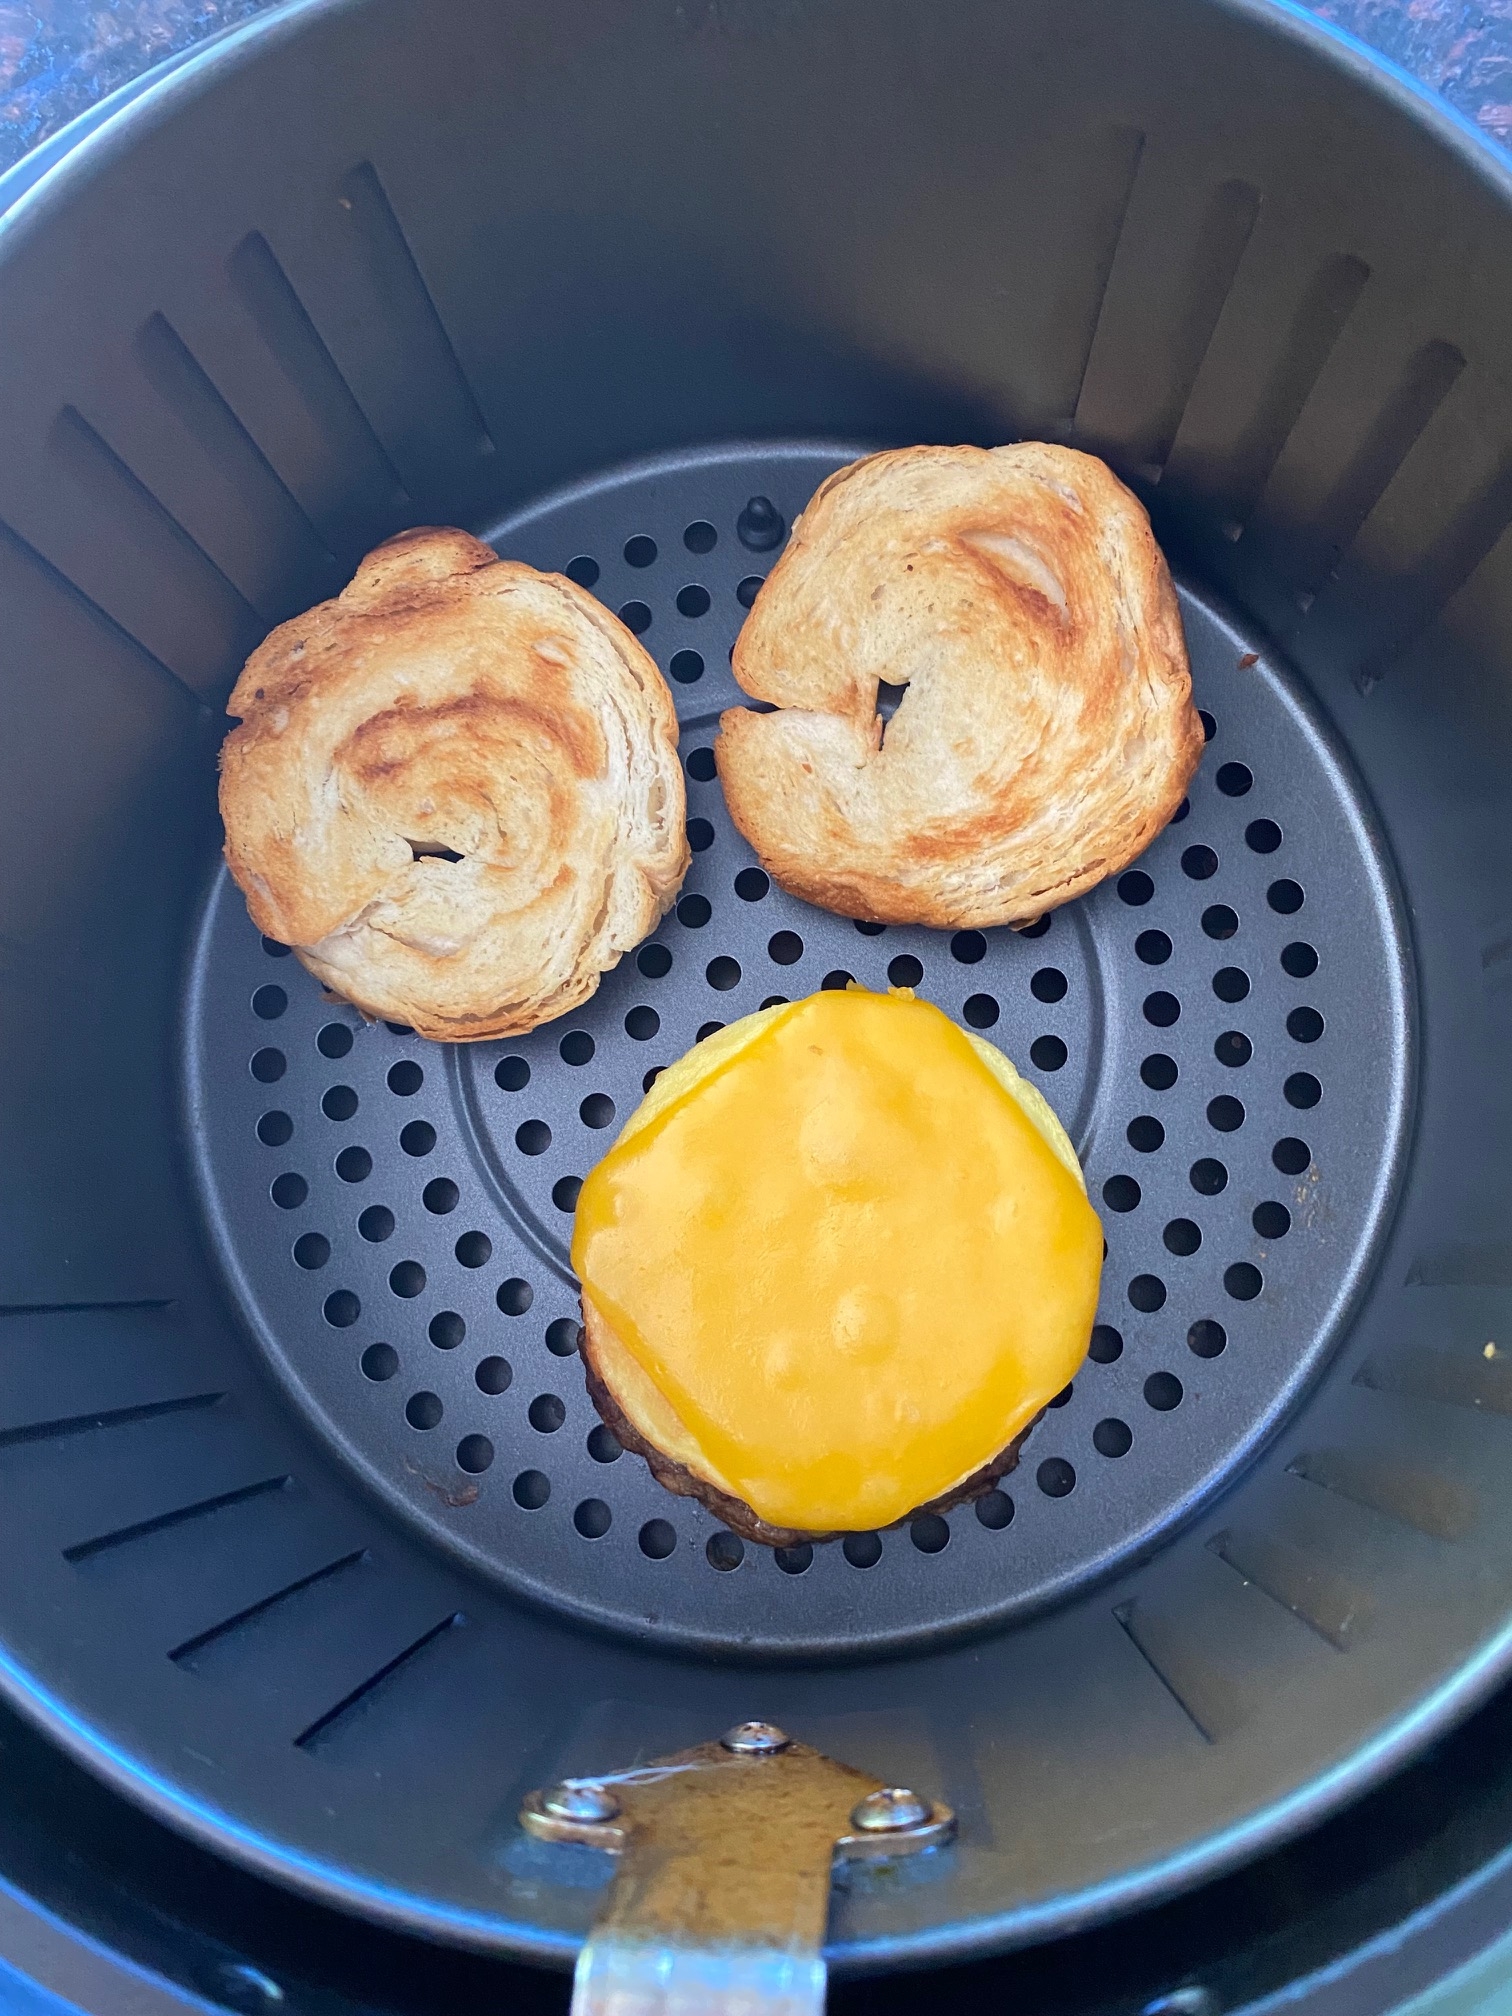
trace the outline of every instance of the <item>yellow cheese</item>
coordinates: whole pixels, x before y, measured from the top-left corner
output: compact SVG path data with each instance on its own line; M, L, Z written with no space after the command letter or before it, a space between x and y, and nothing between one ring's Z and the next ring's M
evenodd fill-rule
M601 1370L632 1422L658 1447L774 1524L811 1531L876 1529L949 1491L998 1453L1073 1376L1086 1351L1097 1299L1103 1241L1073 1150L1049 1107L998 1051L910 994L875 995L853 987L761 1012L718 1033L663 1075L582 1188L572 1255L601 1342Z

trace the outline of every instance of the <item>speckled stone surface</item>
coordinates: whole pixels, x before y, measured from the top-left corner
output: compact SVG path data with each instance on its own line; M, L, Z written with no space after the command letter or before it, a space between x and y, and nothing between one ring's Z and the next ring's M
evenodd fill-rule
M100 99L154 64L223 28L265 10L274 0L0 0L0 170ZM1512 147L1512 0L1315 0L1313 11L1356 35L1431 85L1496 139Z

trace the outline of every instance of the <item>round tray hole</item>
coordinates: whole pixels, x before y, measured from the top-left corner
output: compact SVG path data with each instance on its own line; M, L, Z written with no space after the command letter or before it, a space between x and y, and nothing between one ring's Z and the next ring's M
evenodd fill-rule
M364 1376L375 1383L383 1383L395 1376L399 1369L399 1357L393 1346L384 1341L368 1346L361 1355L360 1367Z
M851 1566L860 1569L869 1569L877 1565L882 1555L884 1545L876 1532L850 1533L842 1541L842 1552L845 1559Z
M1187 1344L1192 1353L1202 1359L1212 1359L1221 1355L1226 1348L1227 1334L1223 1325L1215 1320L1206 1318L1192 1323L1187 1334Z
M976 1499L973 1508L978 1522L989 1531L1002 1531L1010 1525L1014 1517L1015 1509L1012 1498L999 1489L994 1488Z
M973 929L957 931L952 937L950 947L952 957L961 964L973 964L981 962L986 955L987 943L983 933Z
M854 977L848 970L836 968L827 973L821 982L821 991L846 991L853 983Z
M386 1082L390 1091L401 1097L410 1097L420 1090L424 1082L425 1072L419 1063L411 1059L400 1059L391 1066L386 1076Z
M1117 1361L1122 1355L1124 1344L1121 1333L1113 1326L1099 1323L1093 1329L1089 1346L1089 1356L1094 1362L1105 1364Z
M534 1157L544 1154L551 1145L552 1135L549 1125L542 1120L533 1119L522 1123L517 1129L515 1135L515 1145L522 1154Z
M999 1019L1000 1009L998 1001L990 994L978 993L967 998L962 1011L965 1021L973 1028L984 1029L994 1026Z
M1319 963L1318 954L1313 946L1304 941L1293 941L1283 948L1280 958L1283 969L1290 977L1301 979L1308 978L1317 970Z
M688 820L686 829L690 850L695 854L705 852L714 844L715 830L711 822L700 816Z
M601 1538L608 1533L612 1524L612 1515L609 1507L602 1499L588 1498L579 1502L573 1513L573 1526L580 1536L592 1540Z
M1126 1138L1130 1146L1139 1153L1148 1154L1156 1152L1164 1145L1165 1130L1161 1122L1152 1116L1143 1115L1131 1120L1126 1131Z
M1152 1053L1143 1059L1140 1069L1141 1080L1150 1090L1167 1091L1176 1084L1178 1077L1178 1068L1174 1060L1164 1053Z
M616 1111L614 1101L607 1094L591 1094L583 1100L579 1108L580 1118L585 1125L595 1130L601 1130L612 1124Z
M402 1151L414 1158L422 1158L432 1152L436 1143L436 1130L429 1122L417 1120L408 1123L400 1132L399 1140Z
M1049 1073L1058 1071L1066 1064L1068 1054L1066 1046L1062 1039L1053 1035L1044 1035L1034 1040L1030 1047L1030 1060L1037 1070Z
M1066 976L1057 968L1047 967L1039 970L1031 977L1030 992L1036 1000L1045 1004L1053 1004L1063 1000L1069 988Z
M1214 1044L1214 1055L1220 1063L1229 1068L1241 1067L1249 1062L1253 1054L1253 1046L1247 1035L1238 1031L1227 1031L1220 1034Z
M512 1495L517 1505L526 1510L537 1510L543 1508L550 1498L550 1481L540 1470L528 1469L517 1474L512 1486Z
M265 1145L275 1147L285 1145L292 1136L294 1129L292 1118L285 1112L276 1109L265 1113L259 1118L256 1129L258 1139Z
M328 1088L322 1097L321 1104L322 1111L331 1121L343 1122L353 1117L359 1109L359 1097L354 1088L346 1085L337 1085Z
M1140 1204L1142 1192L1139 1183L1129 1175L1119 1174L1109 1178L1103 1183L1102 1192L1103 1200L1110 1210L1121 1213L1131 1212Z
M678 922L688 929L700 929L707 925L712 915L712 907L707 898L697 893L690 893L681 898L676 907Z
M1263 1284L1260 1270L1251 1263L1239 1262L1231 1265L1226 1269L1223 1277L1225 1290L1234 1299L1244 1301L1254 1300L1260 1294Z
M476 1475L484 1472L493 1464L495 1452L493 1443L488 1437L480 1433L470 1433L461 1439L456 1448L455 1456L458 1467L468 1474Z
M681 588L676 597L676 608L684 618L695 620L707 614L711 604L711 597L708 590L700 584L690 583Z
M1247 794L1252 788L1254 779L1251 770L1242 763L1230 761L1220 766L1216 774L1215 780L1218 790L1225 796L1236 798Z
M1201 1195L1210 1196L1221 1194L1228 1184L1228 1170L1222 1162L1213 1157L1204 1157L1193 1163L1189 1172L1189 1180L1192 1188Z
M1323 1016L1315 1009L1309 1006L1301 1006L1291 1010L1286 1019L1287 1034L1298 1043L1310 1044L1319 1040L1324 1032L1325 1025Z
M373 1161L370 1152L364 1147L353 1145L340 1151L334 1162L335 1172L340 1180L349 1184L362 1183L372 1173Z
M890 984L902 988L917 988L923 979L923 965L914 955L901 954L890 960L887 971Z
M946 1549L950 1539L950 1529L947 1521L938 1514L923 1514L911 1521L909 1530L912 1543L919 1552L929 1555L938 1554Z
M1209 847L1199 844L1190 846L1183 851L1181 858L1181 866L1184 874L1191 880L1208 880L1218 871L1218 855Z
M705 1556L710 1566L721 1572L730 1572L739 1567L744 1559L744 1544L733 1532L721 1531L711 1536L705 1545Z
M545 1333L545 1342L548 1350L555 1356L568 1357L576 1355L579 1349L581 1332L578 1322L572 1317L560 1317L549 1324Z
M1293 1176L1304 1174L1311 1165L1312 1157L1310 1148L1306 1142L1297 1137L1284 1137L1275 1144L1272 1151L1272 1162L1280 1173Z
M590 1062L595 1054L596 1045L591 1034L583 1030L573 1030L566 1033L559 1042L558 1050L563 1062L573 1067L580 1067Z
M445 1310L435 1313L428 1326L428 1335L432 1345L441 1350L451 1350L459 1347L466 1337L466 1322L458 1311Z
M1162 1239L1167 1250L1177 1257L1189 1257L1200 1248L1202 1241L1201 1231L1195 1222L1185 1218L1177 1218L1167 1223L1163 1230Z
M440 1397L432 1391L422 1390L411 1395L405 1405L405 1417L410 1426L420 1431L433 1430L443 1418L444 1408Z
M641 1552L649 1559L658 1561L668 1559L676 1549L676 1534L671 1524L664 1519L657 1518L643 1523L638 1535L638 1544Z
M575 1175L566 1175L558 1179L553 1185L551 1193L553 1203L559 1211L569 1215L575 1211L583 1182L582 1178Z
M1062 1498L1069 1495L1075 1488L1076 1478L1074 1469L1070 1462L1063 1458L1047 1458L1039 1464L1036 1473L1036 1481L1041 1492L1052 1498Z
M706 980L711 987L718 991L731 991L738 985L742 976L739 962L729 955L720 955L710 961L706 969Z
M642 636L651 627L652 619L651 609L645 602L638 599L632 599L623 604L618 612L621 622L637 637Z
M596 560L589 555L581 555L570 560L564 570L569 579L584 589L593 589L600 577L600 569Z
M560 1430L566 1420L566 1406L559 1396L548 1392L535 1397L529 1405L527 1417L532 1428L543 1434L551 1434Z
M326 1322L335 1328L347 1328L355 1324L361 1313L360 1300L352 1290L334 1290L324 1301L323 1312Z
M1093 1431L1093 1444L1098 1453L1109 1458L1120 1458L1129 1452L1133 1441L1132 1432L1125 1422L1115 1417L1107 1417L1096 1424Z
M1267 893L1267 901L1270 908L1279 915L1292 915L1301 908L1305 899L1301 886L1291 879L1280 879L1270 884Z
M354 1039L353 1032L349 1025L336 1022L325 1025L317 1034L316 1045L321 1055L331 1060L337 1060L347 1055L352 1050Z
M1241 1101L1230 1095L1221 1095L1209 1102L1206 1112L1209 1123L1215 1130L1227 1133L1236 1131L1244 1124L1245 1110Z
M422 1201L426 1210L434 1215L447 1215L455 1209L460 1199L460 1192L456 1182L447 1178L434 1178L427 1183L422 1194Z
M1184 1389L1180 1380L1172 1372L1158 1371L1146 1377L1143 1388L1145 1402L1155 1411L1168 1412L1179 1406L1184 1396Z
M456 1242L454 1252L459 1264L468 1269L476 1269L486 1265L492 1256L493 1248L491 1239L481 1231L474 1230L461 1235Z
M1322 1086L1315 1076L1305 1071L1289 1075L1283 1086L1283 1094L1288 1104L1298 1110L1309 1110L1320 1102L1322 1095Z
M587 1452L593 1461L602 1465L607 1465L617 1461L623 1453L623 1447L606 1424L600 1423L590 1431L586 1441Z
M1238 967L1224 967L1214 974L1212 985L1214 994L1225 1003L1234 1004L1247 998L1252 987L1248 974Z
M282 987L274 983L268 983L258 988L251 997L251 1005L255 1015L264 1020L273 1020L282 1016L288 1007L288 996Z
M770 891L770 879L764 871L758 868L748 867L739 872L734 879L734 889L740 899L749 903L763 900Z
M688 774L695 781L701 783L712 782L717 773L717 764L712 748L705 746L690 750L686 763Z
M325 1266L330 1259L331 1251L330 1241L322 1234L308 1231L296 1241L293 1248L293 1257L297 1265L307 1271L317 1270Z
M406 1260L394 1265L389 1276L389 1285L393 1293L402 1299L415 1299L422 1293L426 1285L426 1271L419 1261Z
M1216 941L1224 941L1236 935L1239 927L1239 919L1233 909L1227 905L1218 904L1207 907L1202 914L1201 923L1205 935Z
M1136 956L1145 964L1158 965L1166 963L1172 955L1172 941L1164 931L1148 930L1139 934L1135 942Z
M806 1573L812 1565L814 1550L810 1543L804 1542L790 1547L779 1547L774 1550L774 1561L779 1570L786 1575L796 1577Z
M742 608L747 610L751 609L763 584L764 577L754 574L742 578L737 585L735 592L737 600Z
M701 556L713 550L718 540L716 528L709 521L697 520L687 526L683 535L683 543L689 552Z
M1148 995L1143 1002L1143 1013L1145 1020L1153 1026L1163 1028L1173 1026L1179 1019L1181 1011L1179 1000L1168 991L1156 991Z
M283 1051L269 1047L258 1050L250 1060L250 1073L258 1083L271 1084L282 1078L287 1067L287 1061Z
M501 1090L516 1091L523 1089L530 1081L530 1068L526 1058L515 1056L507 1056L499 1061L494 1070L495 1083Z
M1288 1235L1292 1225L1291 1213L1286 1206L1275 1200L1266 1200L1257 1205L1252 1214L1252 1225L1258 1235L1268 1241L1276 1241Z
M1142 1313L1155 1313L1164 1305L1167 1295L1165 1284L1160 1278L1151 1274L1139 1274L1130 1281L1127 1292L1129 1301L1134 1308Z
M370 1243L382 1243L392 1236L396 1223L394 1213L387 1206L375 1205L366 1208L359 1216L358 1229L362 1238Z
M294 1172L286 1172L275 1179L270 1187L270 1195L275 1205L284 1210L296 1209L304 1203L308 1196L308 1183L304 1177Z
M496 1354L483 1358L476 1367L474 1377L478 1389L487 1395L496 1396L508 1390L513 1381L513 1370L508 1360Z

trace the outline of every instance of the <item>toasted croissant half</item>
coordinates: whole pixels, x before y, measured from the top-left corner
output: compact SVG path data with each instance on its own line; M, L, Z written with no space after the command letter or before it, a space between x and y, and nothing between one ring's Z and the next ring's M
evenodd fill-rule
M690 861L674 702L655 664L623 623L567 578L498 559L489 547L462 531L429 528L403 534L369 554L342 595L277 628L248 660L227 705L240 724L222 745L220 791L226 858L259 930L289 945L335 995L437 1040L474 1041L527 1031L582 1004L616 960L650 931L673 900Z
M1175 593L1144 509L1099 459L1054 445L920 447L878 454L844 468L820 486L758 596L734 648L733 671L744 692L778 711L726 710L715 754L730 815L780 885L816 905L860 919L951 928L1027 924L1118 872L1143 851L1179 807L1203 747ZM882 689L904 689L890 720L878 710Z

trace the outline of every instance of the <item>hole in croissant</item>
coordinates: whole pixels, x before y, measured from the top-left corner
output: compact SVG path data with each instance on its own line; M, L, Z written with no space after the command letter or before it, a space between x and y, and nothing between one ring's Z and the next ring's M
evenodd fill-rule
M885 742L886 731L907 690L907 684L893 684L879 680L877 688L876 712L880 722L879 747Z
M407 843L410 847L413 859L432 858L454 863L465 859L463 855L439 842L408 839Z

